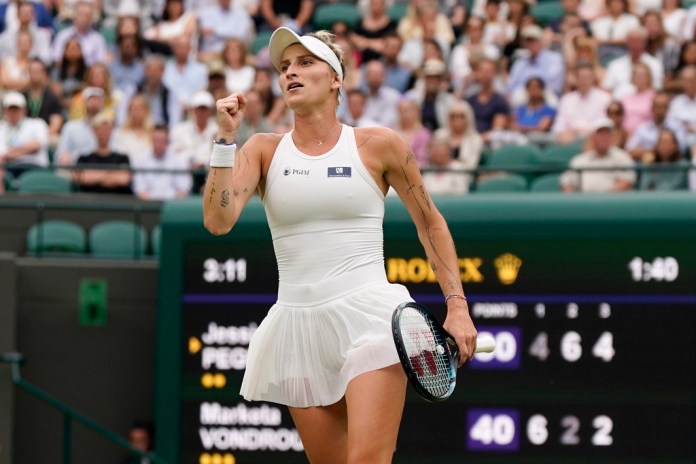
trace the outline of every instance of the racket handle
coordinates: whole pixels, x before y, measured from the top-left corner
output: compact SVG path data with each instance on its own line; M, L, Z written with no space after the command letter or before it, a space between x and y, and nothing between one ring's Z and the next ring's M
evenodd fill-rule
M493 337L489 335L482 335L477 337L476 349L476 353L489 353L494 351L496 343Z

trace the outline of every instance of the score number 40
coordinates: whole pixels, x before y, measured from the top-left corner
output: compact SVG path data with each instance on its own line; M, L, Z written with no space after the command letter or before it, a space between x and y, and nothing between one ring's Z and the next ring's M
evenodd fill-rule
M497 409L475 409L468 412L468 434L467 447L472 450L503 451L517 451L520 447L520 431L523 420L519 411L515 409L505 410ZM538 446L545 445L549 440L551 433L550 428L555 431L555 427L550 427L548 418L542 414L533 414L526 420L526 439L530 444ZM593 430L589 442L594 446L611 446L614 440L612 435L614 423L611 418L603 413L592 418L591 422ZM581 421L576 415L566 415L561 418L559 444L572 446L581 444Z

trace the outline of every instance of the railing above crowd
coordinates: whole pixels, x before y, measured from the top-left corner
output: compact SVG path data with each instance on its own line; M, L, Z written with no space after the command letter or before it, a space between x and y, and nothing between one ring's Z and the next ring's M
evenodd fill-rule
M301 2L267 1L168 0L164 2L126 0L94 2L11 2L0 10L0 66L13 72L0 73L3 112L0 133L0 161L7 159L0 188L5 193L123 193L147 200L163 200L200 193L215 132L214 101L236 91L248 95L247 113L238 133L240 145L255 132L289 132L294 117L285 105L266 46L273 30L281 25L303 33L329 28L342 50L346 70L338 116L343 123L357 127L382 126L393 128L413 149L431 193L457 195L498 191L540 191L678 190L696 187L690 161L696 137L696 6L693 0L664 1L659 9L653 0L623 2L540 0L305 0ZM598 155L587 143L603 130L611 131L611 147ZM25 161L45 168L31 170Z
M595 166L573 167L557 159L529 158L521 156L519 160L499 161L492 152L478 167L472 169L442 166L423 166L421 170L425 185L433 195L463 196L469 194L501 193L506 192L593 192L592 186L584 186L582 182L594 182L598 176L609 181L619 173L628 178L628 185L622 191L670 191L696 189L696 166L686 161L662 164L636 164L629 166ZM23 167L19 170L5 171L3 188L6 195L47 194L72 195L79 199L80 194L95 193L94 184L84 186L80 184L81 174L86 171L99 172L106 177L125 174L128 180L123 187L109 191L105 187L97 193L125 195L146 200L162 201L202 194L203 181L207 175L206 169L175 169L122 167L88 163L77 166L53 167ZM159 193L169 193L165 196L142 190L134 190L138 176L156 177L160 184L169 183L173 187L161 189ZM566 177L576 179L572 185L563 184ZM183 186L176 191L176 184Z

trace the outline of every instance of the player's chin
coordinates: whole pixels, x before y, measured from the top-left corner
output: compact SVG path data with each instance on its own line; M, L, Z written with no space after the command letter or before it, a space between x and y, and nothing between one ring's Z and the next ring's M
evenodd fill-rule
M289 91L285 91L284 94L284 98L286 102L295 101L302 101L306 99L306 95L302 92L297 91L300 89L294 89L296 90Z

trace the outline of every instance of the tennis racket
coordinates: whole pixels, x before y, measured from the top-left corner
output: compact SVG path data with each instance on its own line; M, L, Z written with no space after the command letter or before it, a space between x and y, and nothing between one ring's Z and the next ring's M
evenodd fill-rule
M425 399L432 402L441 402L450 397L456 385L456 373L459 350L454 340L425 306L414 302L407 302L399 305L394 312L392 318L392 331L398 354L403 368L411 384L418 393ZM495 340L489 336L477 337L476 352L492 352L495 348Z

